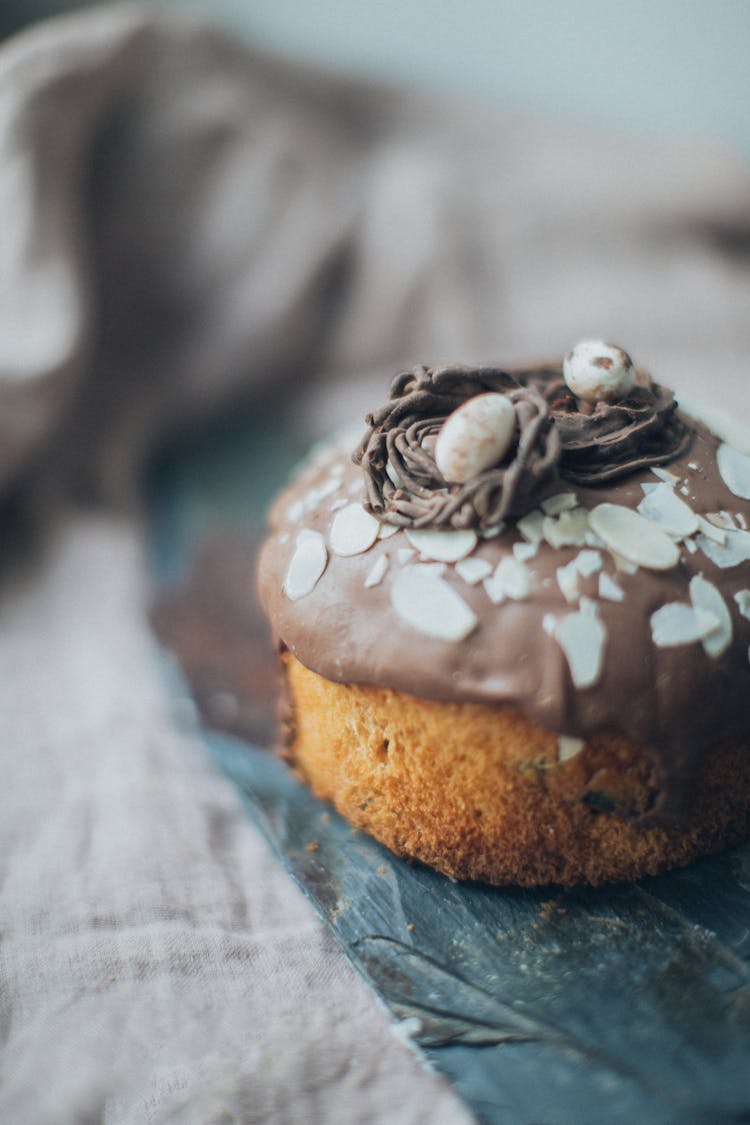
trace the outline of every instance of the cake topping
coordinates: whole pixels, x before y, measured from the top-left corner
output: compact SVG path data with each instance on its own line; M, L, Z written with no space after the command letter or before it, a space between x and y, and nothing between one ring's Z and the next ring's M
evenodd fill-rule
M455 642L461 641L477 627L478 620L475 614L443 577L429 566L417 564L403 568L395 578L391 592L391 600L396 613L417 631L440 640Z
M599 618L596 604L589 599L581 598L581 611L567 615L554 623L551 627L551 632L565 654L574 686L580 690L593 686L599 679L602 671L605 644L607 635L604 627Z
M419 366L394 378L388 403L366 419L369 428L353 459L363 467L366 483L365 508L381 521L403 527L489 530L510 517L524 517L540 504L545 515L558 516L577 505L576 493L562 489L554 495L545 495L554 480L588 486L671 461L688 448L694 432L678 414L672 394L635 369L623 349L588 341L576 347L561 368L540 368L511 374L497 368L474 368L457 365L433 368Z
M290 561L284 583L284 592L291 601L296 601L312 592L315 586L325 570L328 559L328 555L323 536L314 531L302 530L297 536L295 548Z
M595 507L589 514L589 525L611 550L626 560L649 569L668 570L679 562L679 549L669 535L637 512L617 504L603 503Z
M717 464L722 478L729 489L735 496L744 499L750 499L750 457L724 442L719 448L717 454Z
M513 443L516 427L516 414L509 398L505 394L487 393L469 399L450 414L438 433L434 449L435 465L448 483L466 483L483 471L499 464L505 457Z
M532 508L534 496L554 477L561 452L560 439L543 396L535 386L522 386L513 376L497 368L473 368L458 365L434 368L420 366L395 378L387 405L366 418L369 429L354 457L366 473L367 509L384 521L411 528L443 527L491 529L510 515L520 516ZM436 445L441 435L448 451L441 459L453 473L461 462L460 476L472 458L463 443L467 434L481 422L483 432L492 410L501 418L502 440L494 448L505 448L500 463L482 469L464 482L450 482L436 464ZM469 407L470 400L491 395L494 407ZM478 464L486 461L488 446L483 445ZM496 400L502 396L509 405L498 410ZM512 408L514 419L511 431L509 412Z
M455 562L469 555L477 544L477 535L472 529L458 530L425 529L407 531L406 536L413 547L418 550L422 559L446 562Z
M353 502L336 512L330 531L330 543L333 553L340 556L347 557L365 552L375 543L379 533L379 522L357 502Z
M578 343L563 360L563 377L567 386L577 398L593 404L600 401L610 403L622 401L632 390L635 383L635 370L630 356L621 348L596 340L586 340Z

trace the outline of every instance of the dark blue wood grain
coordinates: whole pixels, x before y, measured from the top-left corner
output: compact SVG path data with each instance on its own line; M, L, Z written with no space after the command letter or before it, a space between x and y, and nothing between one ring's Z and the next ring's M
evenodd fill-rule
M207 741L220 766L238 786L254 819L336 934L346 953L434 1066L445 1074L481 1120L508 1125L580 1125L586 1121L654 1125L750 1121L750 966L746 960L750 922L750 848L745 847L674 874L635 885L596 890L500 889L452 882L426 868L397 859L321 804L266 752L225 736L207 735Z

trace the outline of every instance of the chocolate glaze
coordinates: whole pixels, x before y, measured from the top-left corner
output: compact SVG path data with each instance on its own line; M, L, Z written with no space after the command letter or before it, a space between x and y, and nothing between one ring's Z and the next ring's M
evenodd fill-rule
M625 592L622 603L598 598L598 574L581 580L581 592L595 600L607 634L603 670L593 687L575 689L562 648L543 629L544 615L572 613L558 585L555 572L578 555L579 547L554 548L544 541L528 565L536 577L527 599L493 605L482 585L470 586L449 565L444 576L479 617L479 626L460 643L437 640L415 631L398 617L391 604L390 589L399 566L398 550L411 547L403 528L354 557L329 556L327 568L311 593L292 603L282 589L297 532L304 526L328 535L336 504L366 497L363 470L351 463L349 450L333 450L303 469L292 487L279 498L271 514L271 532L261 554L259 575L261 600L278 644L289 649L303 664L330 680L383 686L427 698L513 705L553 732L582 736L601 730L619 730L652 752L658 798L640 824L672 823L684 814L697 768L713 747L728 741L750 744L749 665L750 622L739 613L734 594L750 587L750 561L722 570L700 548L691 554L683 547L678 565L665 572L640 568L634 574L618 571L613 555L602 548L603 568ZM734 639L721 658L708 657L699 641L666 649L654 646L649 619L665 602L689 603L689 579L699 573L717 587L731 613ZM739 499L728 490L716 469L717 440L705 427L680 420L680 431L692 433L668 466L688 487L688 495L677 493L699 514L730 511L750 528L750 501ZM659 483L649 468L641 468L616 481L575 487L580 505L589 510L604 501L635 509L644 496L642 483ZM473 555L496 565L520 538L514 523L497 537L480 541ZM331 479L332 464L341 474L341 486L299 513L315 487ZM379 584L366 589L364 582L379 555L389 555L389 570ZM572 487L556 478L544 489L546 497Z

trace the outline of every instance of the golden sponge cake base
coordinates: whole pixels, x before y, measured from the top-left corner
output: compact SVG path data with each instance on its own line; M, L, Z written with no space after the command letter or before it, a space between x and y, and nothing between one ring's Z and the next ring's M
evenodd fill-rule
M649 754L618 734L605 731L587 739L584 748L566 761L558 762L558 738L509 706L431 701L383 688L334 683L307 669L288 653L283 653L292 715L287 751L298 774L353 825L365 831L400 856L422 861L452 878L477 880L499 885L592 884L635 879L684 864L743 840L750 830L750 747L717 747L699 775L687 821L678 827L637 827L632 820L651 808L656 795Z

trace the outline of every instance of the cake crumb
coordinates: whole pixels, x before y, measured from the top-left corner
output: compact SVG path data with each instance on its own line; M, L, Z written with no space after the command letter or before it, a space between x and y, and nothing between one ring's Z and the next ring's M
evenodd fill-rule
M410 933L414 931L415 927L413 923L409 923L406 928L407 928L408 933L409 931Z
M387 872L386 866L381 864L382 865L379 865L377 869L377 873L380 875L385 875Z
M319 845L318 841L312 840L306 847L306 851L313 853L318 851Z

